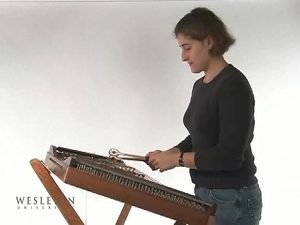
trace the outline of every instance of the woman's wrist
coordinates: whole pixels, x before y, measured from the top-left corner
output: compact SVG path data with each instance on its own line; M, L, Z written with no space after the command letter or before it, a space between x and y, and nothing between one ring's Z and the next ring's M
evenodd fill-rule
M180 152L180 154L178 160L178 164L180 167L184 167L185 165L184 161L184 157L182 156L184 156L184 152Z
M173 147L167 150L168 152L179 153L181 152L179 148L177 147Z

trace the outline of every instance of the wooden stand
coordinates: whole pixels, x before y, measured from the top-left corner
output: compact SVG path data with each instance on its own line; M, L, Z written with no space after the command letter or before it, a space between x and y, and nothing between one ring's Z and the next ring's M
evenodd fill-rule
M63 216L69 225L84 225L84 224L70 203L59 187L54 180L51 175L51 171L47 169L47 168L44 163L40 160L36 159L31 159L30 163L33 169L48 192ZM124 225L129 213L132 206L128 204L125 203L116 223L116 225ZM186 225L186 224L179 221L176 221L174 225Z
M70 203L56 183L50 174L50 172L41 161L36 159L32 159L30 162L31 165L34 170L42 183L54 201L56 205L68 223L68 224L73 225L84 225L84 224Z

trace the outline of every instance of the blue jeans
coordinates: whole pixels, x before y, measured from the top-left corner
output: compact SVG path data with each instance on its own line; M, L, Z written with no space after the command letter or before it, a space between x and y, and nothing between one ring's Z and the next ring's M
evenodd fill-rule
M239 189L208 189L203 187L195 186L195 195L204 201L210 203L216 204L217 208L215 216L214 225L258 225L261 218L262 204L262 198L261 191L258 184L257 184Z

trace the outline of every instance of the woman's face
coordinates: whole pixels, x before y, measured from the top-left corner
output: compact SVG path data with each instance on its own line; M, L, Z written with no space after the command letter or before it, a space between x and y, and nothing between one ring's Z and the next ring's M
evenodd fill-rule
M212 42L209 38L205 38L205 39L201 41L192 39L187 36L183 34L179 33L177 36L177 40L180 48L181 48L182 52L181 56L183 61L188 63L191 69L191 72L195 73L199 73L203 71L206 72L211 59L211 55L210 55L209 51L212 47Z

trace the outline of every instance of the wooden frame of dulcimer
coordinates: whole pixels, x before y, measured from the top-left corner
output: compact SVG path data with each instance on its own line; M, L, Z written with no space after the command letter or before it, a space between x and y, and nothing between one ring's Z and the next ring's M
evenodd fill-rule
M133 206L176 220L174 225L213 225L213 223L216 206L205 202L194 196L160 184L156 182L141 172L127 165L121 160L117 160L107 157L81 151L58 147L51 145L44 162L37 159L32 159L30 163L33 169L69 225L84 225L84 224L51 175L51 172L66 183L86 190L124 203L123 208L117 220L116 225L124 225L131 208Z

